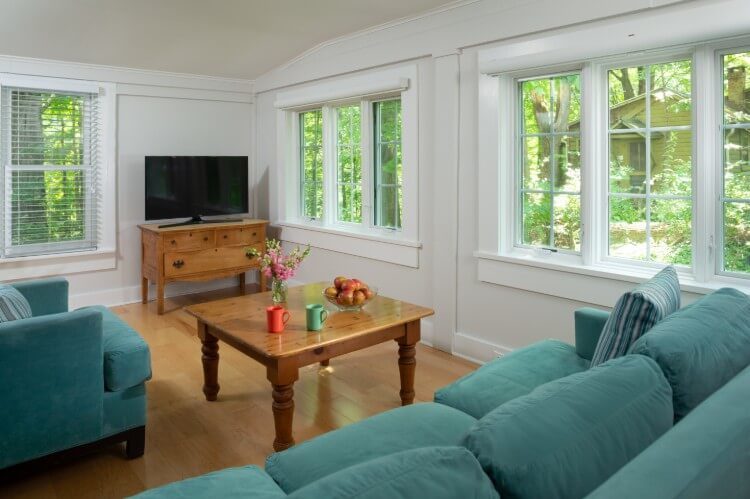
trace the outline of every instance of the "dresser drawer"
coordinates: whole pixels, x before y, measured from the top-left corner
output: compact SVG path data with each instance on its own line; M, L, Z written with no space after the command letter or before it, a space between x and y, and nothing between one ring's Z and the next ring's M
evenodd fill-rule
M235 246L233 247L220 247L188 252L167 252L164 256L164 274L170 277L226 270L257 265L258 259L246 257L247 246ZM258 243L251 246L261 251L263 245Z
M263 242L264 230L260 227L243 227L241 228L232 228L218 229L216 232L216 246L222 246L249 245L258 242Z
M177 232L172 234L167 233L163 235L164 247L164 251L167 252L177 250L190 250L210 248L214 246L215 230L204 230L200 231Z

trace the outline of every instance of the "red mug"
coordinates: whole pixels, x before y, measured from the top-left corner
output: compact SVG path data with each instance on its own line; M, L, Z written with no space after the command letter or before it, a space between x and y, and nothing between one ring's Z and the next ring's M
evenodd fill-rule
M290 318L290 313L281 306L270 306L266 308L267 314L268 331L272 333L282 333L286 324Z

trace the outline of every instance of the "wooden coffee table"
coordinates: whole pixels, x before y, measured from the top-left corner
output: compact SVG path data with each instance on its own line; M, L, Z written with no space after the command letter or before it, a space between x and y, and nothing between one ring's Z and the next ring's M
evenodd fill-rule
M414 399L415 346L420 339L420 319L434 314L433 310L379 295L367 303L362 312L336 312L323 298L322 291L328 284L317 283L289 288L286 308L291 312L291 318L282 334L267 333L266 307L271 305L270 292L260 293L189 306L185 310L198 319L198 335L202 342L202 359L204 374L203 391L207 401L215 401L220 388L218 383L219 339L232 346L266 367L267 377L272 386L273 410L276 435L273 444L274 450L279 451L294 445L292 426L294 406L293 397L293 384L299 378L298 368L317 363L326 363L329 359L391 340L398 342L398 363L401 385L400 396L402 405L412 404ZM330 314L321 332L306 331L305 304L326 303Z

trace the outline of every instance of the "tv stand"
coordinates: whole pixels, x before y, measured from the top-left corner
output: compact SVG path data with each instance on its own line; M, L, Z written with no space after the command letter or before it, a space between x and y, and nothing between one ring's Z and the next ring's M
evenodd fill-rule
M167 224L159 225L159 228L164 228L179 227L184 226L205 224L220 223L227 223L242 222L242 219L204 219L202 215L193 216L189 221Z
M164 313L164 293L166 284L177 281L199 281L238 276L240 286L244 294L245 282L245 271L260 270L260 259L247 251L253 247L259 255L265 251L267 221L248 219L222 223L213 220L182 226L161 227L156 224L140 225L142 240L142 300L144 304L148 301L149 282L156 284L157 310L159 314ZM258 280L261 292L266 289L266 276L260 271Z

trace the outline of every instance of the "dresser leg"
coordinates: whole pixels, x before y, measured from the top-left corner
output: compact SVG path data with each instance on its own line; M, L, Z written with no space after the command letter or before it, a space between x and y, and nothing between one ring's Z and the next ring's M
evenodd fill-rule
M246 275L243 271L243 273L239 274L239 285L241 293L244 295L246 290Z
M165 288L163 280L160 279L157 283L157 311L160 316L164 313L164 290Z
M148 285L149 283L147 278L146 277L142 277L142 303L145 304L148 302Z

